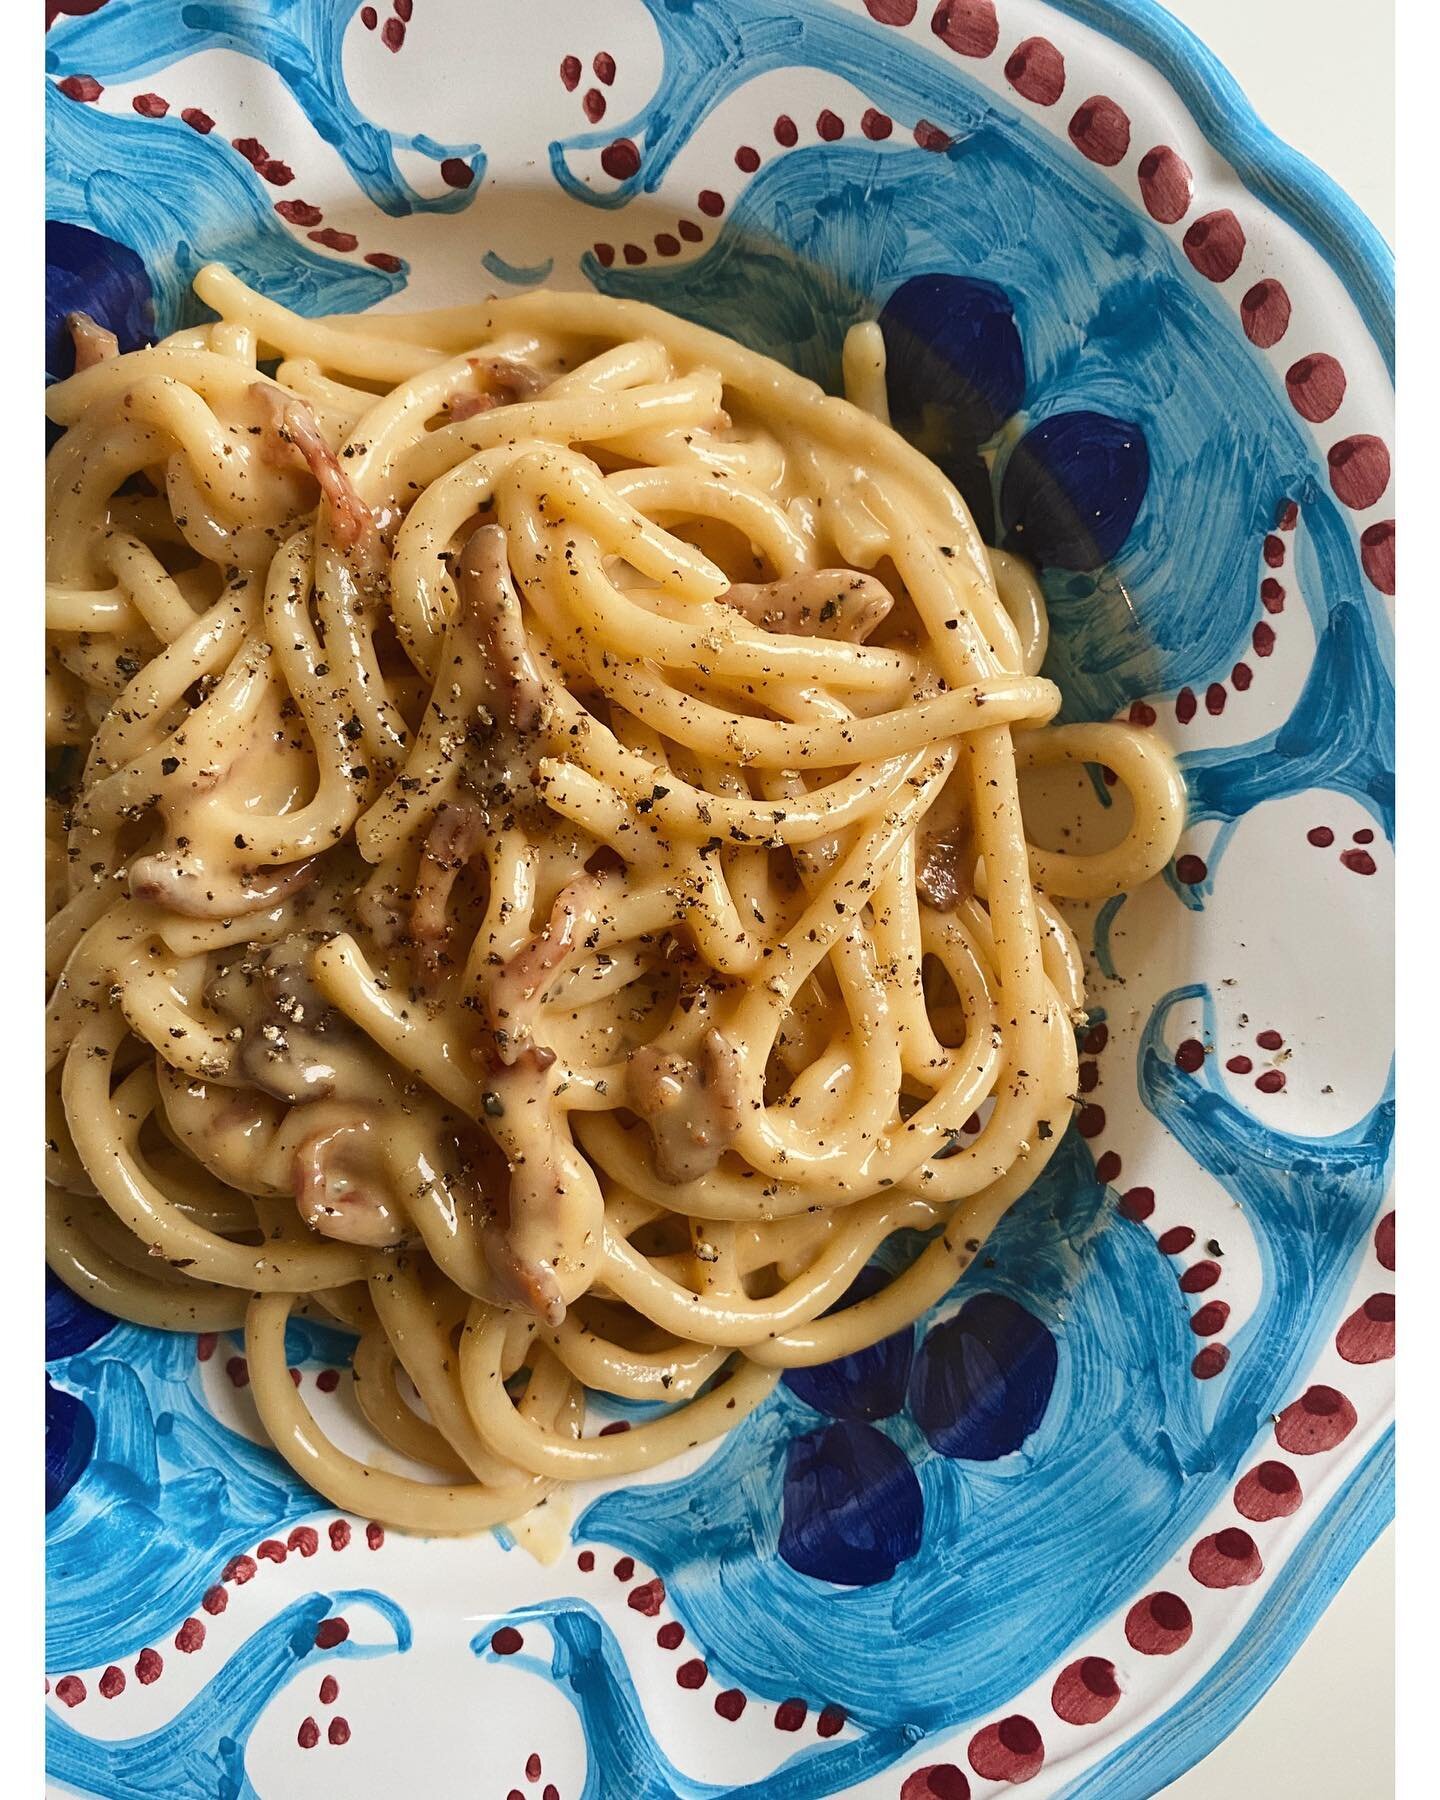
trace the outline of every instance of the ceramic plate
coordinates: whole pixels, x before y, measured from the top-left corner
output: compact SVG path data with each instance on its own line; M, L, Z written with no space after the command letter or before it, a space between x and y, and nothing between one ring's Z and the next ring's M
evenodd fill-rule
M989 534L1024 524L1046 570L1056 675L1072 717L1129 714L1179 749L1192 821L1172 869L1142 894L1076 915L1093 961L1076 1125L1051 1167L936 1313L875 1353L795 1378L724 1444L635 1484L581 1493L516 1531L463 1542L410 1540L324 1508L260 1443L239 1345L120 1326L52 1288L47 1352L48 1754L54 1791L116 1796L468 1793L508 1800L642 1800L734 1794L960 1800L1028 1782L1030 1793L1126 1800L1156 1793L1232 1728L1281 1668L1392 1509L1391 912L1392 769L1390 256L1340 192L1266 133L1214 59L1156 6L1107 0L408 0L50 0L47 95L51 369L64 310L84 303L131 345L196 316L187 282L212 257L302 312L429 305L547 282L642 298L717 326L833 385L844 328L859 317L905 318L984 400L980 422L893 366L896 415L939 424L949 465ZM290 1339L297 1379L339 1435L354 1429L343 1340L307 1327ZM1011 458L1024 439L1095 527L1077 544ZM874 1469L837 1495L826 1469Z

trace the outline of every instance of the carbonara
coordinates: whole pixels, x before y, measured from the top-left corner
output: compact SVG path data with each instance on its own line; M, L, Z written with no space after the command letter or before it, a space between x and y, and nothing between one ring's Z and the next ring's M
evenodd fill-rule
M887 425L879 327L850 333L843 400L727 339L635 302L549 291L413 316L299 318L210 265L195 289L219 320L126 355L94 322L76 318L77 373L51 389L47 600L53 902L49 928L49 1257L75 1290L121 1318L185 1332L243 1328L255 1406L278 1451L333 1504L424 1532L466 1532L516 1517L562 1482L632 1473L732 1428L790 1366L823 1362L881 1339L940 1301L1056 1148L1072 1114L1083 965L1057 901L1121 893L1168 863L1183 819L1181 783L1155 736L1119 723L1056 726L1040 589L1023 563L984 546L954 488ZM1027 843L1018 781L1032 765L1103 765L1129 793L1123 840L1093 855ZM354 1333L355 1400L388 1453L362 1461L327 1438L289 1376L284 1333L296 1309ZM842 1304L859 1271L900 1230L922 1247L869 1298ZM625 1432L585 1430L593 1391L665 1406Z

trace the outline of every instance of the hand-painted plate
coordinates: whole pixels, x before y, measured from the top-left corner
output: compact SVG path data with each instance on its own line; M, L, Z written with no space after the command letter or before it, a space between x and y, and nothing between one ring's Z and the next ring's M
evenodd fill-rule
M1209 54L1149 0L528 0L228 0L54 0L47 42L51 318L81 302L134 343L194 315L188 278L213 257L301 311L432 304L546 281L641 297L721 327L833 385L845 326L878 313L891 337L896 417L923 422L989 533L1023 531L1047 570L1057 675L1074 717L1129 713L1182 752L1193 822L1167 879L1087 916L1096 1021L1084 1037L1076 1130L950 1300L875 1356L797 1378L719 1448L515 1533L462 1542L411 1541L321 1507L259 1442L239 1346L118 1326L53 1290L47 1385L49 1768L56 1791L118 1796L470 1793L511 1800L865 1796L953 1800L1027 1782L1033 1795L1151 1796L1231 1729L1278 1672L1391 1509L1394 1216L1385 1197L1391 1144L1392 592L1390 258L1373 230L1326 180L1267 134ZM301 1384L341 1432L349 1412L343 1342L308 1328L291 1345Z

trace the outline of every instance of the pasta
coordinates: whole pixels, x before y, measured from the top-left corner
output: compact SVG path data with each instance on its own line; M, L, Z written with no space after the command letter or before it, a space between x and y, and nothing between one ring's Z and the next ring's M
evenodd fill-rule
M1084 997L1080 952L1056 902L1124 892L1168 863L1183 820L1179 777L1155 737L1118 723L1055 726L1043 600L1025 564L983 545L956 491L885 423L883 340L864 325L846 343L847 402L728 340L637 303L552 291L409 317L301 319L210 265L195 286L218 320L125 356L92 322L77 320L77 373L50 391L48 655L52 909L48 931L49 1257L70 1286L125 1319L176 1330L244 1329L255 1404L280 1453L329 1501L422 1532L472 1531L517 1516L563 1482L638 1471L732 1428L790 1366L832 1359L883 1337L939 1301L1054 1151L1071 1116ZM1094 855L1027 844L1019 794L1024 769L1056 763L1112 769L1131 800L1123 841ZM357 1403L389 1454L361 1462L328 1440L287 1374L285 1326L295 1310L353 1331ZM876 1249L904 1229L922 1248L868 1299L840 1305ZM586 1431L586 1395L665 1403L626 1432Z

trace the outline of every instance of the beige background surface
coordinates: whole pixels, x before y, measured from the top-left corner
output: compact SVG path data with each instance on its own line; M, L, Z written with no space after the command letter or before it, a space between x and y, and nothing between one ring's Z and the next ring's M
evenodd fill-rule
M1394 1528L1367 1555L1280 1680L1227 1741L1166 1792L1166 1800L1245 1800L1263 1794L1284 1800L1387 1800L1394 1791ZM1168 0L1169 8L1207 42L1240 82L1266 124L1340 182L1393 243L1395 234L1394 101L1394 9L1389 0L1358 7L1353 0Z

